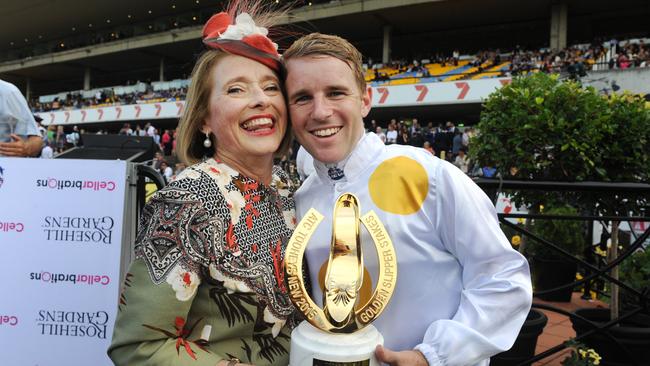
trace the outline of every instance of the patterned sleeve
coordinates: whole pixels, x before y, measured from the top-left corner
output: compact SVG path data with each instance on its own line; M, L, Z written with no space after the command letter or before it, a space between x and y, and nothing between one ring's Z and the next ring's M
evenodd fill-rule
M172 185L156 193L143 212L135 247L136 259L131 265L125 279L124 288L120 298L119 311L116 321L112 343L108 351L110 357L116 365L182 365L213 366L226 357L206 350L207 340L201 335L205 325L203 318L191 319L190 310L198 298L196 293L201 291L201 269L207 267L214 254L210 250L214 235L221 235L223 225L219 220L210 217L197 197L189 192L176 188Z
M281 210L285 213L285 219L289 228L294 229L296 224L295 215L295 208L294 195L297 188L293 181L291 180L289 175L279 166L273 166L274 182L276 187L280 202L279 202Z

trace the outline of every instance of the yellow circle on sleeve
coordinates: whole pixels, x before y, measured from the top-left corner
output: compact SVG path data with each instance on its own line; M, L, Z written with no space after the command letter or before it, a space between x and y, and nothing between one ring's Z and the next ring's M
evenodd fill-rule
M428 178L427 173L423 166L412 158L401 156L386 160L380 164L372 174L368 183L368 187L372 200L377 207L389 213L407 215L419 211L428 193Z

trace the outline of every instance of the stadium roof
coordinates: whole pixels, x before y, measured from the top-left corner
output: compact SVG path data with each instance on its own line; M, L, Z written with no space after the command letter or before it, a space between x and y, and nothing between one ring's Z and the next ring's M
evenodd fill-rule
M3 30L0 34L0 51L10 48L11 41L16 46L69 36L73 34L156 19L165 16L208 9L213 12L221 9L224 0L114 0L106 1L90 0L82 2L75 0L3 0L0 4L0 22ZM407 33L436 29L453 29L487 23L500 24L548 17L551 4L561 2L556 0L430 0L426 1L358 0L314 1L314 7L341 7L348 4L359 4L367 10L351 19L345 17L332 23L332 19L321 25L341 31L346 28L375 36L377 22L404 28ZM647 15L650 2L643 0L629 0L617 2L606 0L566 0L572 14L579 15L599 14L600 19L614 12L640 13ZM414 4L421 4L416 8L409 8ZM312 18L309 13L305 13L307 19Z
M19 48L72 37L150 22L166 17L172 19L180 14L197 14L197 25L185 24L180 29L149 33L139 36L75 49L0 62L0 77L22 85L27 78L31 79L33 92L43 94L59 91L80 89L84 69L91 69L93 85L108 86L129 79L156 80L161 58L172 75L174 68L189 72L195 56L202 48L198 39L201 27L200 18L222 9L222 0L157 0L90 0L83 2L76 0L1 0L0 5L0 58ZM550 9L557 0L336 0L332 1L314 1L314 6L294 10L294 31L303 32L318 31L340 35L351 40L364 54L377 60L381 54L384 26L392 27L392 54L405 58L439 50L445 51L454 45L467 50L495 47L513 47L518 44L538 46L548 42ZM569 12L569 42L588 40L595 35L648 31L647 20L650 16L650 0L630 0L615 2L608 0L566 0Z

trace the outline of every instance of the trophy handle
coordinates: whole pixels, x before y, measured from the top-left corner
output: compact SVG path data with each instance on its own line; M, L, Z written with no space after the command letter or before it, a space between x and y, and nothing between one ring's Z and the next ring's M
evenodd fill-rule
M370 211L360 219L372 238L377 253L379 268L379 274L376 288L370 300L365 304L355 313L356 317L357 328L360 329L366 326L381 314L387 305L393 294L397 280L397 262L396 253L392 242L384 226L374 211Z

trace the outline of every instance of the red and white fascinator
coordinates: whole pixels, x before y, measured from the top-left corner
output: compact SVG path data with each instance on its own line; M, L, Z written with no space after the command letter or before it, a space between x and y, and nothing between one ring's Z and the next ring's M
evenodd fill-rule
M259 62L278 72L281 70L280 56L277 51L278 46L268 38L268 29L263 27L258 27L249 13L240 13L233 22L232 18L227 12L221 12L214 15L208 20L203 29L203 43L209 47L223 50L230 53L250 58Z

